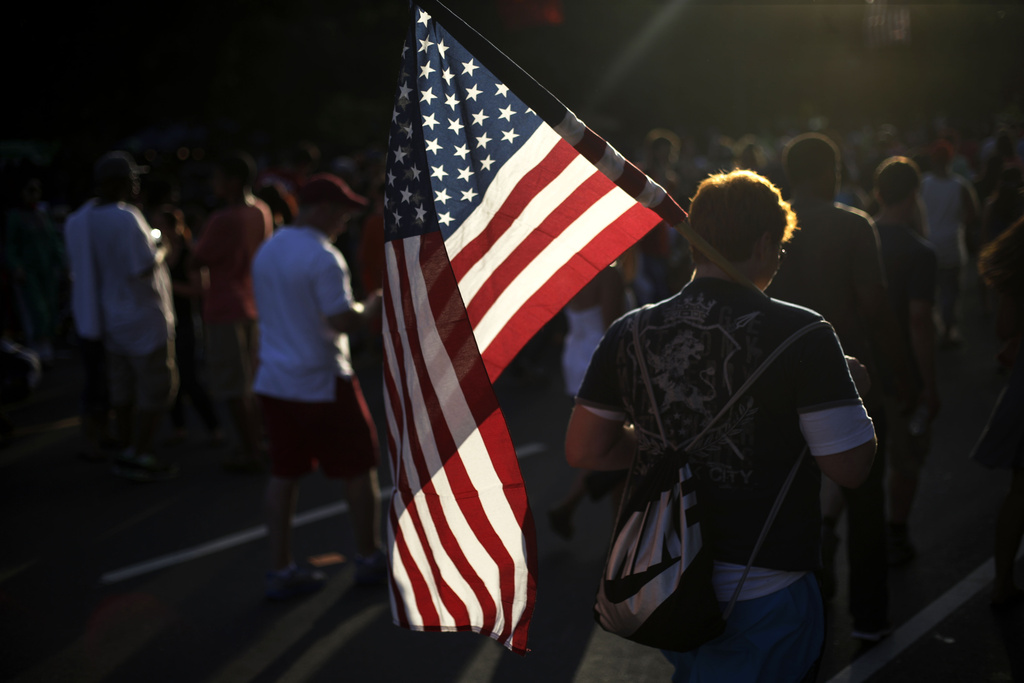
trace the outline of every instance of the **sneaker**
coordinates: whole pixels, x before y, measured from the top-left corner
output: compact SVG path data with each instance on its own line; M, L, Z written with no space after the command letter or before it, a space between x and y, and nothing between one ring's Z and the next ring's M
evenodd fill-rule
M895 567L904 565L912 561L916 556L916 550L910 542L906 532L894 532L891 528L888 533L887 544L887 559L889 567Z
M318 591L323 588L326 582L326 575L316 570L293 565L283 571L268 571L266 577L266 588L265 595L268 600L284 600L309 594Z
M113 474L135 481L146 482L167 480L176 477L178 473L178 465L163 463L150 454L130 455L132 454L123 453L115 459L111 470Z
M860 629L854 628L851 634L853 638L867 642L876 643L880 641L890 634L892 630L890 626L886 625L878 629Z
M355 556L355 564L356 568L355 581L357 585L369 586L382 585L386 583L389 577L388 565L386 556L382 550L378 549L371 555L367 557L359 556Z

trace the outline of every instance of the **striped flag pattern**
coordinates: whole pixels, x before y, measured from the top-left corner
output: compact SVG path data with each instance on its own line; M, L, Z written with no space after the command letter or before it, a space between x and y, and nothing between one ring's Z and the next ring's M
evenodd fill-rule
M517 653L524 653L536 586L535 529L514 448L492 384L528 340L563 307L580 288L663 219L679 223L686 215L661 189L590 130L555 99L439 3L425 1L414 7L410 30L404 49L389 142L385 204L387 238L384 298L384 372L390 465L395 486L388 517L393 620L400 626L415 630L453 631L470 630L489 635Z

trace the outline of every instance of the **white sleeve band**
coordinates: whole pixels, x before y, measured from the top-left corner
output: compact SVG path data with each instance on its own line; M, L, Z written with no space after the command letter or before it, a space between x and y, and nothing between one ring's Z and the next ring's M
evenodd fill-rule
M622 422L626 417L624 412L605 409L595 407L580 403L576 403L579 407L583 408L599 417L609 420Z
M839 453L861 445L874 438L874 428L871 420L862 404L830 408L807 413L801 413L799 417L800 427L812 455L821 456Z

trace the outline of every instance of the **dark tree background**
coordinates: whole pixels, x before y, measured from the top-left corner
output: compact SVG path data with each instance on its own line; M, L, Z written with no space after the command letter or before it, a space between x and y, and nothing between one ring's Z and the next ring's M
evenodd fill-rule
M985 129L998 117L1020 120L1024 85L1024 3L932 2L794 0L790 2L711 0L448 0L452 8L545 85L596 130L625 150L656 125L686 130L722 129L734 135L802 128L815 116L840 129L885 123L906 125L943 116L961 128ZM3 145L30 139L42 148L90 158L114 145L229 145L277 149L306 138L339 151L385 146L399 54L406 31L408 4L398 0L182 0L169 4L76 3L58 8L48 3L25 3L5 9ZM870 15L908 10L910 32L872 46L867 25Z

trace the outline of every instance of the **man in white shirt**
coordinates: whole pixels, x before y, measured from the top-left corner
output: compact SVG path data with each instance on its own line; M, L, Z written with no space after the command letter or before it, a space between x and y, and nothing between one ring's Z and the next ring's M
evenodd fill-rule
M954 150L951 144L943 139L933 144L930 152L931 170L923 175L921 181L921 196L927 215L927 231L924 237L934 246L938 262L937 288L938 292L938 310L942 324L940 343L943 348L958 347L962 342L957 325L962 273L968 259L967 238L978 230L980 213L974 188L968 180L952 172L951 166Z
M253 262L253 286L259 318L260 346L259 364L253 388L261 402L272 464L266 499L272 567L267 576L267 599L284 599L318 590L325 582L323 573L294 565L289 537L300 478L319 465L326 476L344 480L357 543L356 582L363 584L383 583L387 575L386 557L380 547L380 496L376 472L379 455L376 429L351 366L347 334L379 313L380 295L374 292L364 303L354 301L347 262L330 241L343 231L352 211L366 205L366 199L354 193L339 177L322 173L311 177L299 192L299 212L293 225L281 227L259 250Z
M163 260L164 250L157 247L146 219L128 200L138 192L140 168L129 153L117 151L106 154L97 161L94 171L98 194L68 219L66 231L70 238L73 284L72 303L77 329L85 339L102 340L107 359L110 403L117 417L118 437L128 447L114 460L113 473L137 481L151 481L175 477L178 467L157 461L151 451L160 422L177 390L177 375L174 360L174 321L169 274Z

